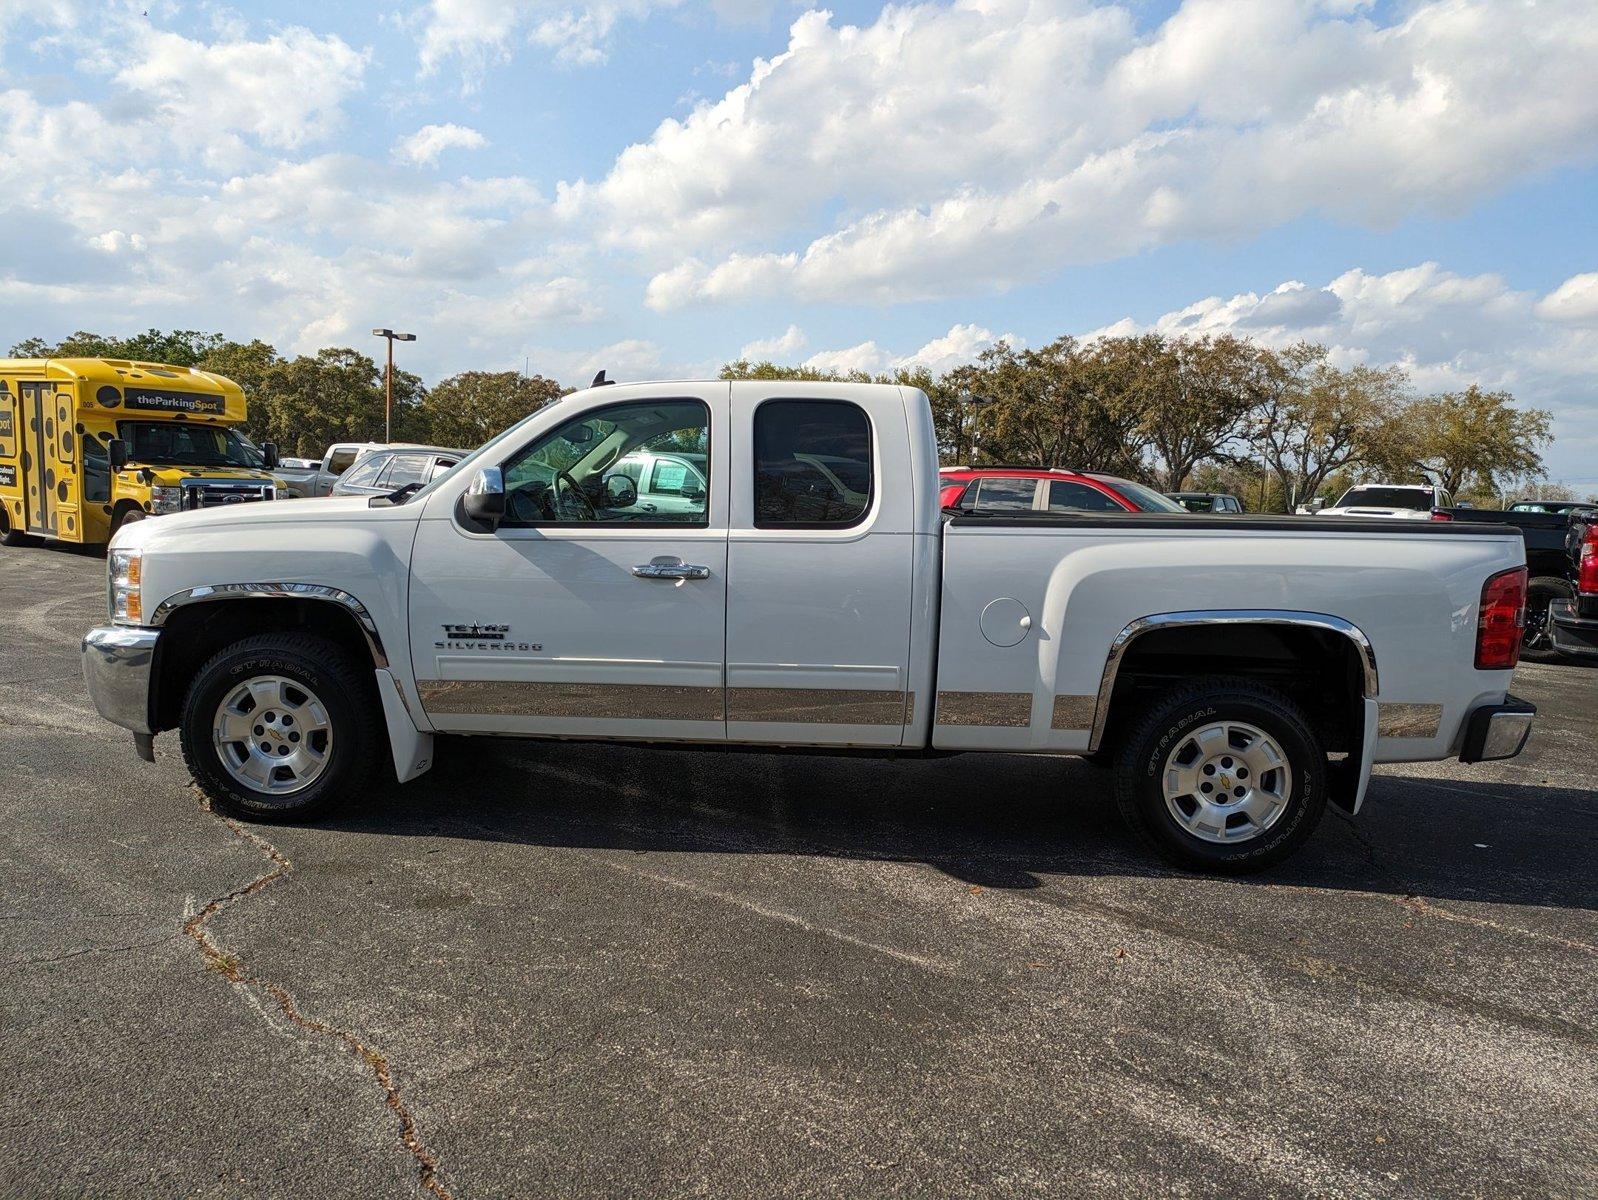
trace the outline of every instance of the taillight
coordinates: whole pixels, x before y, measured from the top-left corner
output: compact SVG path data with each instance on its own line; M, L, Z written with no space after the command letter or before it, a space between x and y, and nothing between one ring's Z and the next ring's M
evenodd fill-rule
M1431 513L1430 520L1437 522L1449 522L1454 520L1451 514L1441 509L1433 509Z
M1577 574L1577 587L1580 592L1586 594L1598 594L1598 520L1587 524L1580 551Z
M1481 593L1476 642L1475 667L1481 670L1513 669L1518 663L1525 616L1528 576L1527 567L1518 567L1495 574L1484 583Z

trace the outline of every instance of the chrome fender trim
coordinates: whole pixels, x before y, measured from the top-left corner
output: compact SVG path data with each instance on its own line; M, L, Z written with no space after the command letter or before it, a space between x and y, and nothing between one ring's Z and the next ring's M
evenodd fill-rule
M331 586L303 583L273 582L256 582L209 585L184 590L169 596L158 604L149 621L150 626L161 627L176 609L199 603L238 599L307 599L338 604L355 617L361 628L376 668L387 668L389 664L377 626L368 609L353 595Z
M1263 609L1259 610L1194 610L1147 615L1131 622L1113 640L1108 652L1096 700L1089 750L1098 750L1106 726L1111 698L1120 666L1129 647L1138 637L1155 630L1198 625L1287 625L1316 628L1335 632L1349 639L1358 650L1362 673L1362 691L1364 699L1373 699L1379 694L1379 678L1376 657L1371 641L1359 627L1341 618L1321 613Z

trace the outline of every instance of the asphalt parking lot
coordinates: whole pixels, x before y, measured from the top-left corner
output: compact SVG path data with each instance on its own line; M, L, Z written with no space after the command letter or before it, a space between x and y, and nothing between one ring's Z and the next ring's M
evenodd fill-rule
M1515 689L1542 709L1529 754L1506 764L1383 770L1357 824L1330 816L1304 853L1273 873L1240 882L1191 877L1153 866L1121 831L1104 797L1105 775L1075 760L979 756L904 762L475 741L446 744L434 773L315 827L239 827L204 810L168 735L153 767L135 759L130 738L93 716L78 673L78 637L104 615L103 561L61 549L0 550L0 760L5 821L0 833L0 1193L23 1196L67 1194L437 1196L1598 1195L1598 670L1524 666Z

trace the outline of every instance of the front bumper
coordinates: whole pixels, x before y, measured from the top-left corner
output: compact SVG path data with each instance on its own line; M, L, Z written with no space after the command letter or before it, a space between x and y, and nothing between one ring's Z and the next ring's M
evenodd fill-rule
M1515 757L1521 752L1529 736L1536 711L1535 706L1507 694L1504 703L1483 706L1473 711L1467 721L1465 736L1459 760L1466 764Z
M133 732L143 754L153 733L150 708L154 658L160 631L146 628L112 626L91 629L84 637L82 645L82 666L88 690L96 709L103 718Z
M1598 658L1598 618L1585 618L1579 615L1576 601L1569 599L1552 601L1548 610L1549 629L1554 649L1563 654L1573 657Z

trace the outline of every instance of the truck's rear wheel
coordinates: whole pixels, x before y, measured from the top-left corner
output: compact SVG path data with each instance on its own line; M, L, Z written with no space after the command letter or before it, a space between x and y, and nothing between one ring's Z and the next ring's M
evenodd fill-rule
M1300 709L1282 693L1247 680L1208 678L1180 687L1168 695L1127 734L1116 770L1117 806L1128 824L1166 858L1188 868L1221 873L1244 873L1265 868L1293 852L1318 825L1326 806L1325 751Z
M1572 598L1575 593L1570 583L1562 578L1545 576L1531 579L1528 583L1525 622L1523 631L1521 652L1523 657L1533 661L1553 661L1561 657L1553 645L1548 606L1555 600Z
M192 777L219 810L252 821L309 820L373 777L384 739L378 723L379 702L360 664L338 645L318 636L276 633L247 638L216 655L198 671L183 703L179 735L183 754Z

